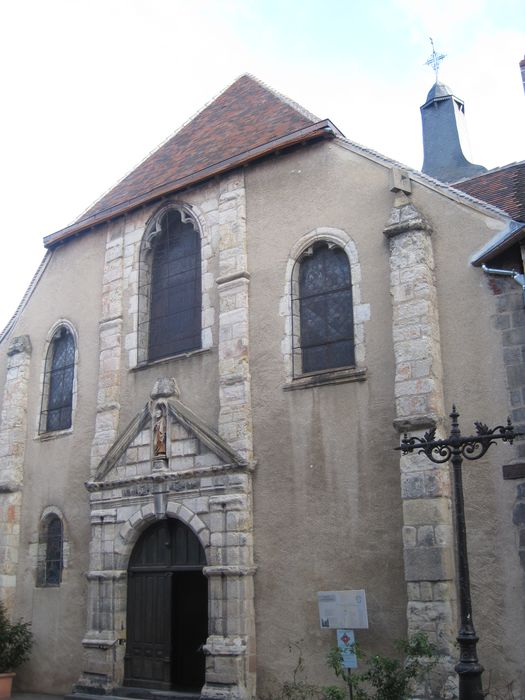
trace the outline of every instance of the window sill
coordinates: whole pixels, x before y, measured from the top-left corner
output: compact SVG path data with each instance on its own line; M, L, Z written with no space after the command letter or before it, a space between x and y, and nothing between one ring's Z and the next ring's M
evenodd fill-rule
M307 374L302 375L293 379L282 387L284 391L291 391L295 390L306 389L323 385L338 384L361 381L367 380L367 368L346 367L336 370L331 370Z
M148 360L141 362L131 368L131 371L137 371L169 362L185 359L211 352L214 348L200 348L198 349L165 357L155 360L150 361Z
M57 439L69 435L73 433L73 427L61 430L46 432L38 433L34 439L40 441L47 441Z

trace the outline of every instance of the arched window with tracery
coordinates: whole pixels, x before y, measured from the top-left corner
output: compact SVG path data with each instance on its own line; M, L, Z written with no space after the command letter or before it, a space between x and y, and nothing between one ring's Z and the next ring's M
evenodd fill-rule
M38 585L43 586L59 586L62 578L63 562L63 551L64 541L62 520L55 514L50 514L42 521L39 540L39 560Z
M150 239L151 244L148 279L143 279L141 283L148 285L149 290L142 290L142 298L149 297L149 306L147 317L141 319L140 333L147 334L148 360L152 361L201 348L201 313L202 301L201 278L201 248L200 235L191 219L181 214L178 209L170 208L162 214L156 223L156 229Z
M62 325L56 330L50 343L46 359L40 426L40 432L50 432L68 429L72 427L72 416L75 366L75 341L72 333L67 327Z
M300 373L316 372L355 365L352 283L350 264L346 253L340 246L328 241L319 241L307 248L297 261L298 269L292 281L292 305L294 309L292 320L300 328L294 328L292 334L300 346L295 349L294 356L300 355Z

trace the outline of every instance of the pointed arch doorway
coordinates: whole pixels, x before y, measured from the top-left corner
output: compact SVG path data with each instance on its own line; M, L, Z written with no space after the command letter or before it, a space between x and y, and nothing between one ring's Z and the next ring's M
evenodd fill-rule
M204 686L205 658L202 648L208 635L208 591L207 580L202 571L206 563L204 551L196 535L183 523L174 519L165 519L152 525L141 535L132 552L128 568L127 633L124 685L163 690L196 690Z

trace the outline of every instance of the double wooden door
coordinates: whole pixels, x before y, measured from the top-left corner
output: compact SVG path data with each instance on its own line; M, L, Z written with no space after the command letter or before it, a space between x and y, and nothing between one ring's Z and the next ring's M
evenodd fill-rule
M208 635L208 601L207 580L201 571L205 561L204 552L196 536L180 521L167 519L157 523L144 532L133 550L128 571L127 643L125 659L125 685L166 690L189 690L201 688L204 683L205 658L202 649Z

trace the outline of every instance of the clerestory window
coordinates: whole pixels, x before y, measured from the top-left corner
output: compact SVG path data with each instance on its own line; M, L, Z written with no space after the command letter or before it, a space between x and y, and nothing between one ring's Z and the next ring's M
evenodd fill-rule
M60 326L54 334L49 347L46 359L40 428L40 432L50 432L64 430L70 428L72 424L72 417L75 361L75 341L71 332L66 326Z
M355 365L353 309L351 271L347 255L342 248L328 241L321 241L310 246L302 255L298 262L299 267L298 274L295 278L298 295L293 300L295 324L299 320L299 329L294 330L293 335L299 342L300 358L302 374Z

